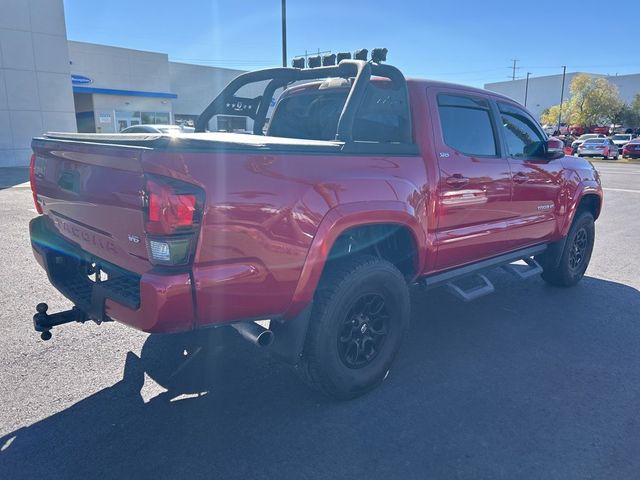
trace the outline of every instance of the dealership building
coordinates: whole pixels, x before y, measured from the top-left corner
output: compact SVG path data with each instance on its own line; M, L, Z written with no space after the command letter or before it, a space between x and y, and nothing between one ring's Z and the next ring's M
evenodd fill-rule
M29 163L31 138L47 131L68 131L112 133L137 124L181 124L192 125L199 114L230 80L243 71L171 62L166 54L71 41L67 40L63 0L0 0L0 166L23 166ZM251 130L251 121L245 117L218 115L210 124L211 129L234 131ZM253 97L261 94L258 85L242 89L243 96Z
M522 79L485 84L484 88L508 96L525 105L525 94L526 96L526 106L537 119L544 110L560 103L562 86L562 74L556 75L530 77L527 85L526 79ZM636 94L640 94L640 74L621 75L611 76L582 72L566 73L564 92L564 102L571 97L570 86L572 79L581 73L586 73L595 78L604 78L617 87L621 98L625 103L630 103Z
M196 118L214 97L235 77L243 71L171 62L166 54L134 50L80 42L68 41L68 47L71 85L78 132L115 133L133 125L146 124L182 124L193 126ZM210 128L221 130L244 130L251 128L246 117L219 115Z

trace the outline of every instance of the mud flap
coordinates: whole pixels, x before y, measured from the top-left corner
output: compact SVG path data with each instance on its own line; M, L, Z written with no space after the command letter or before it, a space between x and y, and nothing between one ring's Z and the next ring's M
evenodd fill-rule
M313 305L312 303L305 307L303 311L294 318L287 321L283 321L273 320L270 325L270 330L274 331L274 338L273 342L268 348L269 354L278 359L290 365L297 365L301 359L303 354L305 342Z

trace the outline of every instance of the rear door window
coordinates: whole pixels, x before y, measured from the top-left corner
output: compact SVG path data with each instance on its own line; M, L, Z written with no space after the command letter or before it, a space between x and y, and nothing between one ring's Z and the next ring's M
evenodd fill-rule
M460 95L446 94L438 94L438 108L444 143L465 155L494 157L498 156L498 151L492 116L489 103L486 99Z

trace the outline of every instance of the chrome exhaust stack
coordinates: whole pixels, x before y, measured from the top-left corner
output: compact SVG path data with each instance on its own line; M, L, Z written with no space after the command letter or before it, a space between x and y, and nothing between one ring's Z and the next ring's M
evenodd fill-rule
M230 324L243 338L260 347L268 347L273 343L274 337L274 332L252 321L242 322Z

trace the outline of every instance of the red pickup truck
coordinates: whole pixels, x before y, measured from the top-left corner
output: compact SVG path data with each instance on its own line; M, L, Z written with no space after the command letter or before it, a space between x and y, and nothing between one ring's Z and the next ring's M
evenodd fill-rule
M30 181L38 215L30 224L33 252L54 286L75 304L72 310L49 314L45 303L38 304L33 324L44 340L51 338L51 329L63 323L116 320L149 333L174 333L230 325L246 338L295 366L312 386L333 397L357 397L385 379L410 318L409 286L417 284L426 288L441 286L466 301L494 291L484 271L501 266L519 278L540 274L550 284L571 287L583 277L594 245L594 222L601 212L602 192L598 173L588 161L563 155L562 142L548 138L530 114L512 99L484 90L425 80L406 80L399 70L387 64L347 59L338 64L313 68L278 68L246 73L233 80L201 114L194 134L48 134L34 139ZM209 132L209 123L218 114L245 115L253 121L253 134ZM263 95L253 98L238 96L238 91L251 84L263 87ZM282 91L268 123L272 97Z

